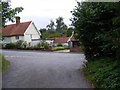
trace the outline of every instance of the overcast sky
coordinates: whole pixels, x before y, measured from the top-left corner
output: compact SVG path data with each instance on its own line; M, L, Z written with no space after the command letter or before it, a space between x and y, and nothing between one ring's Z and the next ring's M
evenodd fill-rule
M34 22L38 29L41 28L45 28L48 23L49 25L49 23L51 19L55 21L55 19L59 17L60 16L62 16L64 18L64 22L68 25L72 24L71 23L71 21L69 20L72 16L73 15L69 12L72 11L74 9L77 4L76 1L76 0L11 0L11 7L13 8L17 7L21 7L21 6L25 9L16 16L20 16L21 18L21 22L32 21ZM82 0L78 0L77 1L81 1Z

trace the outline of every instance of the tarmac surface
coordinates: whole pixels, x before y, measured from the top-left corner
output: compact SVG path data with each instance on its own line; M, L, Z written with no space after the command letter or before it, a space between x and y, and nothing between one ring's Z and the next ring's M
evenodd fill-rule
M11 63L7 70L3 72L2 77L2 87L5 88L91 88L91 86L86 80L81 71L83 66L83 62L87 61L84 58L84 54L70 53L65 53L51 52L25 51L13 51L3 50L2 54L3 53L7 60L9 60Z

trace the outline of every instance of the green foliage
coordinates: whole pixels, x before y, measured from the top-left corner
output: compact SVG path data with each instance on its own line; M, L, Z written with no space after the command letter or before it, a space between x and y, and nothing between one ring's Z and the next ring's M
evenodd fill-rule
M41 39L44 40L47 38L49 37L47 36L54 34L56 32L52 30L40 29L41 35Z
M119 85L120 81L120 67L117 61L112 60L109 58L102 58L104 59L99 59L98 61L98 59L94 61L88 62L86 63L86 67L84 69L84 73L88 78L91 82L92 80L92 82L96 88L113 88L117 90L119 87L120 89L120 83Z
M69 49L69 47L67 46L61 46L63 47L57 46L59 47L54 47L53 50L62 50Z
M68 28L66 34L67 37L70 37L72 35L72 31L75 29L71 28Z
M50 38L59 37L59 33L64 33L65 36L65 32L66 33L68 28L67 27L67 26L64 22L62 17L58 17L55 22L52 20L50 22L46 27L47 28L41 29L40 28L41 35L41 39L44 40L47 38ZM69 34L70 29L67 34L68 36Z
M0 55L0 72L5 70L8 66L10 63L10 62L6 60L4 56L1 54Z
M120 28L120 25L115 26L113 23L113 18L117 17L116 12L117 3L113 3L97 2L83 2L82 4L78 2L78 6L72 11L73 17L72 22L75 27L76 32L78 32L78 37L84 46L85 56L86 54L86 59L91 60L89 59L97 58L103 56L108 56L112 58L116 58L116 56L120 50L120 43L119 41L120 37L120 33L118 29ZM115 28L116 26L117 28L117 29Z
M51 23L46 26L48 30L53 30L54 32L55 28L55 24L53 20L52 20L49 22Z
M13 43L10 43L6 44L4 48L9 49L14 49L15 48L15 44Z
M62 17L58 17L56 20L56 31L62 33L66 31L67 30L67 26L64 22Z
M13 20L16 14L17 14L23 10L23 8L22 7L18 7L13 9L10 7L10 2L4 2L4 1L0 3L0 6L2 6L2 11L1 9L0 13L2 13L2 24L0 24L4 26L7 21L11 21L14 22L14 20Z
M57 47L62 47L63 46L60 42L59 44L58 42Z
M26 48L27 46L27 42L22 40L20 40L15 43L15 47L18 49Z
M49 48L49 44L46 42L43 41L39 43L34 47L37 48L41 48L48 49Z

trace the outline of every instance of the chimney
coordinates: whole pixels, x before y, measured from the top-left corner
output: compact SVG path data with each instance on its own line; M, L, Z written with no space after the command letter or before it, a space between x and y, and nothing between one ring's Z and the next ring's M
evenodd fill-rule
M20 17L18 16L16 16L16 24L17 26L20 22Z

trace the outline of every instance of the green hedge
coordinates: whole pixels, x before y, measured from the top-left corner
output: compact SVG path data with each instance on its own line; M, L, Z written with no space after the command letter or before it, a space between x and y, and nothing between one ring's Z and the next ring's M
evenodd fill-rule
M97 60L89 62L86 63L86 66L83 70L86 77L93 83L96 88L115 88L117 90L119 87L120 89L120 69L119 65L117 61L113 61L108 58L104 58L104 59Z
M58 46L60 47L54 47L53 50L60 50L69 49L69 47L67 46L62 47Z
M9 43L5 45L5 48L8 49L12 49L16 47L17 46L13 43Z

